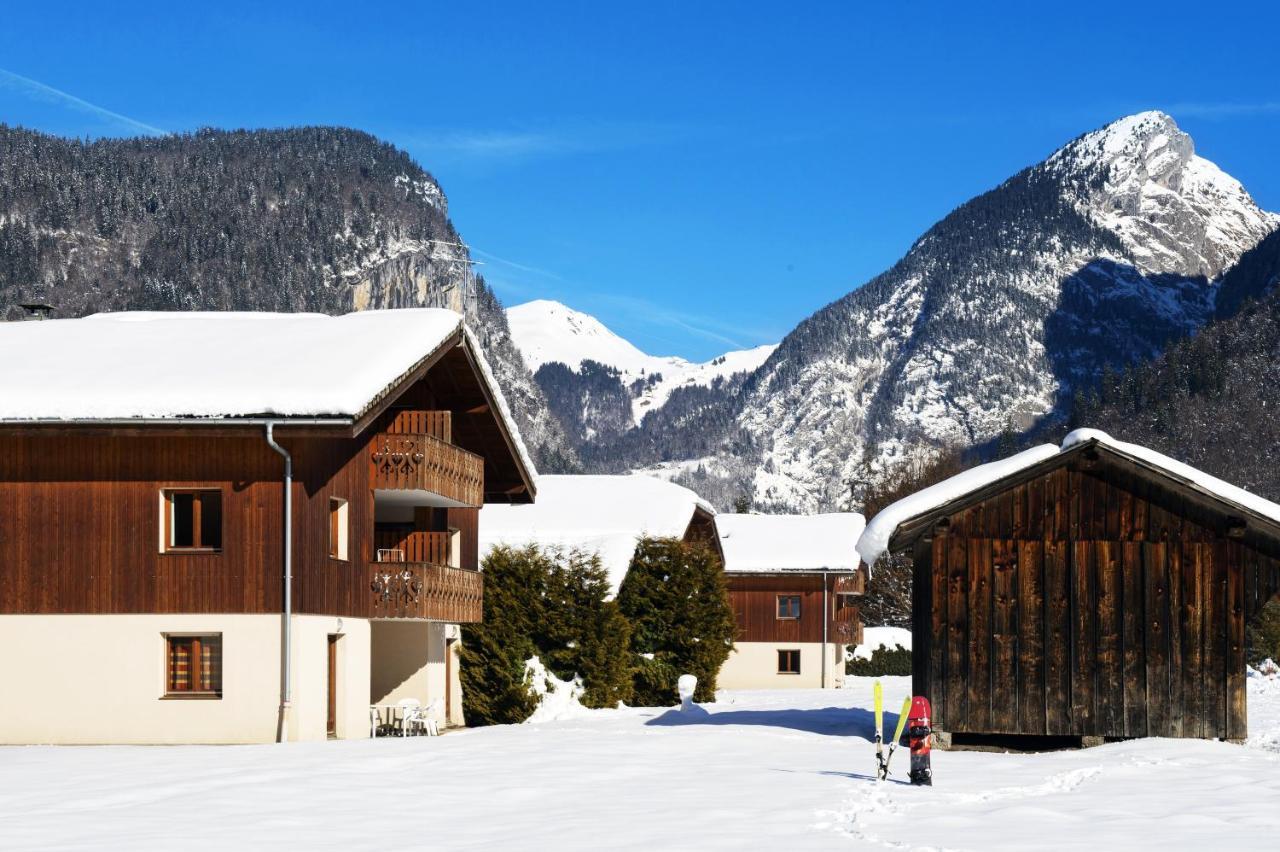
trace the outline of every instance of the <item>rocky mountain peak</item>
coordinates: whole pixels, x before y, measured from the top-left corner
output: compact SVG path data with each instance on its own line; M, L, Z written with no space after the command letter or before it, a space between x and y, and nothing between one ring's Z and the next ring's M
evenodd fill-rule
M1118 237L1143 273L1171 273L1212 278L1237 261L1242 253L1280 225L1280 217L1261 210L1239 182L1196 153L1194 141L1164 112L1150 111L1124 117L1067 144L1048 159L1044 167L1075 188L1081 212Z

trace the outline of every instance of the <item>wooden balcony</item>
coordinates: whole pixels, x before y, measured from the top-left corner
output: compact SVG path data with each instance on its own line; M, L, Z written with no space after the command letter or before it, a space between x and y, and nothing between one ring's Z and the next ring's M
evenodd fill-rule
M376 561L422 562L443 565L453 565L455 561L451 552L451 534L447 532L424 532L420 531L400 532L376 531L374 536Z
M436 564L417 562L374 562L369 564L369 586L372 597L371 617L394 619L429 619L460 623L480 622L482 618L483 590L483 576L480 572Z
M371 487L377 490L419 490L432 492L469 507L480 507L483 503L484 481L484 461L480 457L427 433L382 433L373 438L370 451Z

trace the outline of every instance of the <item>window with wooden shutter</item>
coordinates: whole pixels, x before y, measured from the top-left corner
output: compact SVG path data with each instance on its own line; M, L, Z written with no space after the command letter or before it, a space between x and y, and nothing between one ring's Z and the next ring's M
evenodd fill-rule
M162 548L164 552L216 552L222 549L222 492L216 489L168 489L161 492L161 505L163 528Z
M202 635L166 635L167 650L166 675L166 696L221 698L222 686L222 643L220 634Z

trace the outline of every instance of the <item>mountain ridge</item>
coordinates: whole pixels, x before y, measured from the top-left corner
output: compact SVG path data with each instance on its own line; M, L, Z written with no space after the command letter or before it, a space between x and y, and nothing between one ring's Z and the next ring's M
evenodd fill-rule
M1104 371L1154 357L1169 343L1201 329L1215 314L1216 281L1243 253L1280 225L1280 216L1260 210L1239 182L1196 154L1192 140L1165 113L1149 112L1126 117L1069 141L1046 158L960 206L926 231L894 266L802 321L762 366L725 393L700 400L686 424L654 422L653 434L629 438L618 452L637 466L695 485L721 506L745 496L758 508L810 511L856 505L856 492L914 456L947 447L984 445L1006 429L1014 432L1065 417L1075 390L1096 383Z
M755 369L777 348L772 343L747 349L728 351L706 362L692 362L678 356L650 356L592 316L554 300L540 299L507 308L507 315L514 342L552 403L552 407L570 434L579 433L584 441L594 440L604 432L617 436L643 423L646 416L661 409L680 388L707 387ZM630 423L617 412L629 399Z

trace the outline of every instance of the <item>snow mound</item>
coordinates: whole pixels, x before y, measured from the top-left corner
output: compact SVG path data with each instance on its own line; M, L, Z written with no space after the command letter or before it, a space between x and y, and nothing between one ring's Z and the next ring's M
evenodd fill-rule
M912 635L910 630L903 628L884 626L877 627L866 627L863 631L863 642L852 649L848 654L849 658L871 660L874 650L882 646L892 651L896 646L910 651L912 647Z
M580 678L575 676L572 680L560 680L544 666L539 657L535 655L525 662L525 678L533 692L539 697L538 706L524 724L535 724L579 718L590 713L589 709L583 706L580 701L585 689Z

